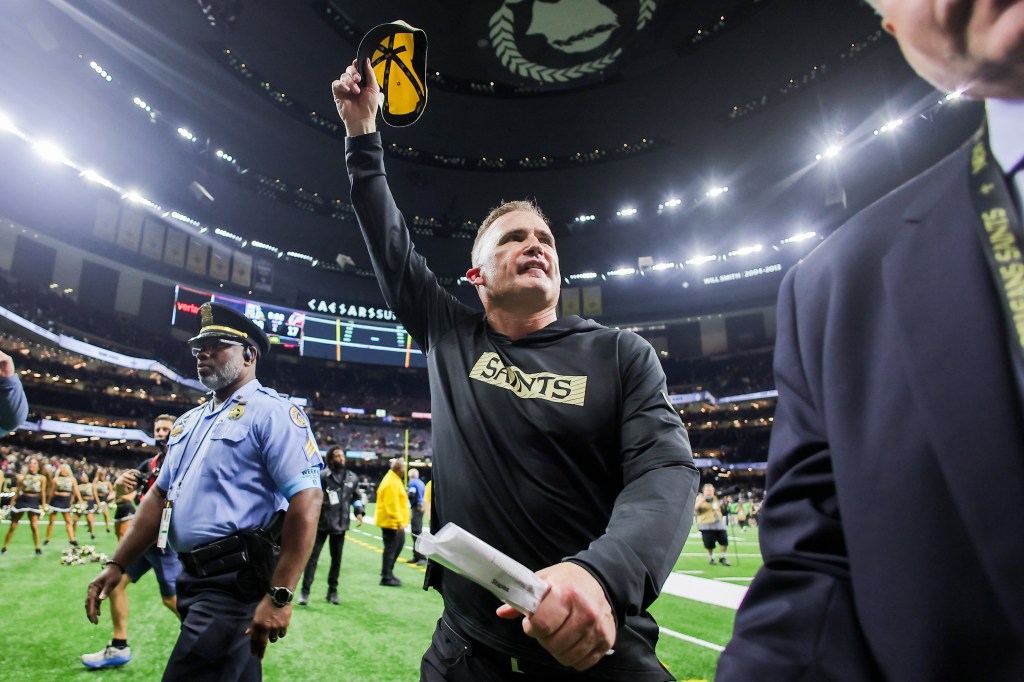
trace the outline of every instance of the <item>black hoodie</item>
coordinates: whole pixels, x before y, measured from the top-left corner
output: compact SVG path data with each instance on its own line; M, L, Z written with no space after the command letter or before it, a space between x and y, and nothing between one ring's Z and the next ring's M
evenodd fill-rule
M664 374L650 345L639 336L569 315L515 342L494 330L481 312L462 304L440 286L413 244L386 182L380 136L376 133L347 139L346 150L354 206L384 297L428 359L433 425L433 531L452 521L535 571L568 560L584 566L601 583L614 610L619 631L614 652L587 672L594 679L671 680L655 655L658 628L648 611L679 555L690 526L698 478L686 432L666 396ZM494 612L500 602L487 591L451 572L431 563L427 581L442 591L447 614L472 638L516 658L556 666L554 659L523 632L519 620L500 620Z

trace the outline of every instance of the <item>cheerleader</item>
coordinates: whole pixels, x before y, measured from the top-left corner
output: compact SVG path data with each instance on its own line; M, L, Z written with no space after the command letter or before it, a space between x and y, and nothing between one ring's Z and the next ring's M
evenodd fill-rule
M63 515L70 544L74 547L78 544L75 539L72 513L74 504L82 504L82 498L75 478L69 465L65 463L59 466L53 481L53 492L48 501L49 513L50 517L44 545L49 544L51 539L56 515L59 513Z
M45 508L44 500L47 492L47 479L40 471L39 459L30 458L27 465L27 472L17 478L17 482L14 501L12 505L11 526L7 533L0 553L6 553L14 533L23 514L28 513L35 547L35 554L42 554L39 539L38 518Z
M78 486L81 497L84 502L75 513L75 520L74 522L77 533L77 525L82 516L85 516L89 532L91 539L95 540L94 516L99 505L94 485L90 480L87 473L83 472L80 477Z
M136 509L135 500L136 492L134 488L121 491L115 482L114 491L116 502L114 519L115 527L115 532L118 542L122 539L127 532L134 517Z
M93 482L93 486L98 503L98 507L104 518L106 531L107 533L111 533L110 524L110 516L108 508L108 504L113 498L113 489L109 479L109 474L107 468L101 467L97 469Z

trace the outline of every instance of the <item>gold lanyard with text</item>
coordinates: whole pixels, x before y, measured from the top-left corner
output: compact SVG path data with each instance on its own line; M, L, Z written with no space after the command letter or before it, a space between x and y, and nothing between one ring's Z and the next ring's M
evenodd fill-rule
M1020 390L1024 392L1024 321L1024 259L1021 242L1022 238L1021 219L1016 209L1005 178L990 149L987 124L974 135L969 172L973 201L979 220L978 225L979 235L1002 306Z

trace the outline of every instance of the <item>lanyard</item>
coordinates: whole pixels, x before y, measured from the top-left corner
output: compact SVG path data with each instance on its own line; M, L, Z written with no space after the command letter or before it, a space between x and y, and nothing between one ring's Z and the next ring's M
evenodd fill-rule
M977 223L979 236L1002 306L1019 390L1024 394L1024 258L1021 241L1023 236L1021 219L1002 173L991 152L987 125L983 125L974 137L969 163L969 173L972 196L976 212L980 219Z
M211 424L207 428L199 442L196 451L185 467L180 476L176 476L168 492L167 501L169 506L173 504L180 492L181 487L192 466L197 460L201 463L205 456L209 446L208 436L213 429L222 421L222 417L218 416L211 418ZM191 431L183 449L182 458L187 451L193 437L198 428ZM202 416L201 420L206 418Z

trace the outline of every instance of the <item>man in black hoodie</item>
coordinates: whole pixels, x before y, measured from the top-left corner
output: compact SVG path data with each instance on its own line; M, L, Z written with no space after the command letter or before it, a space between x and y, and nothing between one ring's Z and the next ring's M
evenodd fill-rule
M421 680L538 679L621 679L661 681L674 679L655 657L658 628L648 611L678 557L690 525L698 477L685 431L665 392L665 378L652 348L640 337L573 316L556 318L561 275L553 235L540 209L530 202L510 202L492 211L478 231L467 276L482 299L484 314L465 306L445 291L415 249L386 182L381 140L374 124L381 93L371 68L366 68L365 88L353 64L333 85L335 100L347 130L346 151L354 208L386 301L427 356L432 399L434 466L432 530L452 521L532 569L551 586L535 613L523 616L466 579L431 562L426 583L441 591L446 607L421 666Z

